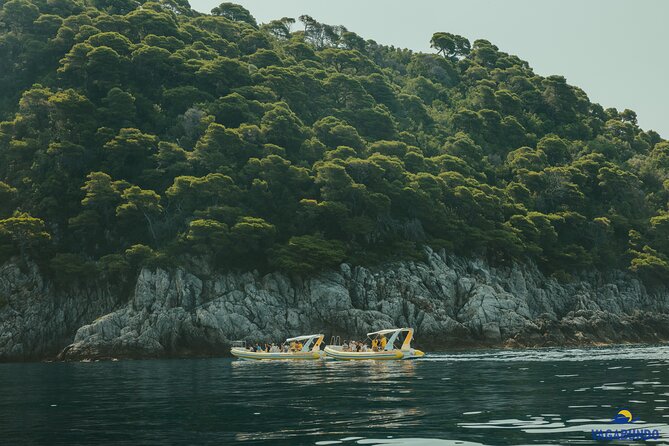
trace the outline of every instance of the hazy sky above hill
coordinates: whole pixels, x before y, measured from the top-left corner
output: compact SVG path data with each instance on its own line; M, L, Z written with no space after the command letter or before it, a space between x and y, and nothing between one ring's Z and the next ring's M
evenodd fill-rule
M295 18L306 13L321 22L336 25L341 24L365 38L418 51L432 51L428 43L433 32L445 31L463 35L472 41L479 38L487 39L507 53L515 54L530 63L537 74L544 75L559 74L565 76L570 84L581 87L593 101L605 107L629 108L637 112L641 128L657 130L665 138L669 138L669 40L666 29L669 12L669 0L563 0L556 2L529 0L416 0L409 2L398 0L237 0L262 23L286 16ZM208 13L221 0L191 0L192 8ZM302 29L298 22L293 29Z

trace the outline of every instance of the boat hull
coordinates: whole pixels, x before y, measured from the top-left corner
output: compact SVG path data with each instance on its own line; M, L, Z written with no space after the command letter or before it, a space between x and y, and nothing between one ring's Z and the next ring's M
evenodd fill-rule
M372 352L348 352L334 349L326 346L324 351L328 358L339 360L401 360L412 359L424 356L423 352L419 350L408 351L396 350Z
M316 360L321 359L322 355L320 351L315 352L311 351L307 352L300 352L288 353L278 352L274 353L250 351L242 348L231 348L231 354L239 359L248 360Z

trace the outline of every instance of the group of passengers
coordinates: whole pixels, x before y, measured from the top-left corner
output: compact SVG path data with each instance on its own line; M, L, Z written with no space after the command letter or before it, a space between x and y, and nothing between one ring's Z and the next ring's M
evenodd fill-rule
M362 341L363 342L351 340L351 341L344 340L342 347L342 351L351 352L366 352L370 351L370 347L368 347L366 342ZM381 338L376 338L372 339L371 344L371 351L375 352L380 351L385 349L387 345L387 340L385 336L381 336Z
M283 343L279 345L272 343L271 344L265 343L264 344L258 343L253 344L247 348L249 351L267 353L294 353L302 351L304 346L302 342L298 341L292 341L289 343ZM342 346L342 350L346 352L366 352L370 351L375 352L385 350L387 345L387 340L385 336L381 336L380 338L375 338L371 340L371 347L368 347L367 343L363 341L345 340Z
M293 353L298 352L302 350L304 346L302 342L298 341L298 342L293 341L289 344L285 343L278 345L274 343L269 344L265 343L266 344L257 343L253 344L246 349L253 352L274 353Z

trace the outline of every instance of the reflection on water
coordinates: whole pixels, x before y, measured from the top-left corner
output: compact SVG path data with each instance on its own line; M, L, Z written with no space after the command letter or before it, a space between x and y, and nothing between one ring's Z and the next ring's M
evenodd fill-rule
M669 442L669 350L668 346L607 348L481 351L431 355L415 361L369 362L249 362L226 359L181 360L54 364L0 364L0 437L3 444L87 445L92 444L184 444L357 445L452 445L593 444L591 430L620 428L610 422L621 408L629 409L635 420L624 428L660 430L661 441Z

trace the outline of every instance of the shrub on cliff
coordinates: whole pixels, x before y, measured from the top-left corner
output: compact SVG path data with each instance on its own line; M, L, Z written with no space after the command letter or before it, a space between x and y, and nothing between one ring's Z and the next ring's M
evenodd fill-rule
M293 236L286 244L277 246L273 251L270 258L271 265L280 270L301 274L309 274L322 268L335 267L344 259L345 253L345 246L340 242L336 241L326 240L318 236L306 236Z

